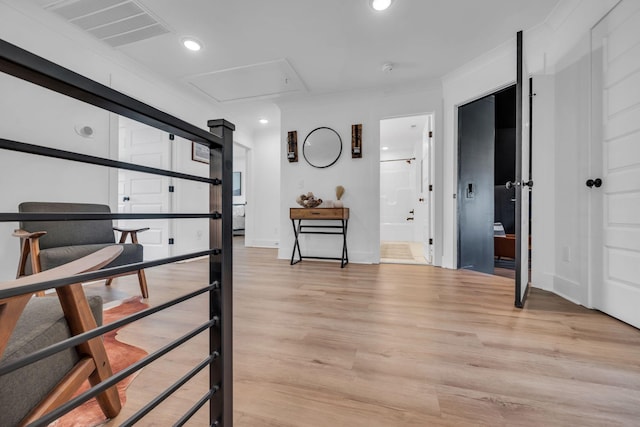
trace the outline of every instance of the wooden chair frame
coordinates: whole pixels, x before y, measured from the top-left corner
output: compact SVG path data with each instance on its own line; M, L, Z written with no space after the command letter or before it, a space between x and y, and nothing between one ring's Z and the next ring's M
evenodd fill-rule
M27 425L68 401L86 380L93 386L112 376L112 370L104 346L102 337L96 337L76 346L80 359L73 368L22 421L20 425ZM59 267L19 278L13 281L0 284L0 290L17 288L36 283L68 277L77 274L100 269L115 259L124 250L119 246L111 246ZM81 283L55 288L72 336L95 329L97 325L83 290ZM0 358L3 353L20 316L33 293L27 293L8 298L0 299ZM95 397L107 419L118 415L121 409L121 404L115 384Z
M25 275L25 271L27 260L31 253L31 266L34 274L42 272L41 264L39 258L40 250L39 239L48 233L46 231L30 232L18 229L13 232L13 236L20 238L21 244L20 255L16 277L19 278ZM104 284L110 286L114 278L131 274L137 274L141 293L143 298L148 298L148 289L146 277L144 269L109 277ZM113 230L122 233L119 241L120 245L126 243L127 236L131 236L132 243L138 244L137 233L149 230L149 228L127 229L113 227ZM37 295L43 295L42 292Z

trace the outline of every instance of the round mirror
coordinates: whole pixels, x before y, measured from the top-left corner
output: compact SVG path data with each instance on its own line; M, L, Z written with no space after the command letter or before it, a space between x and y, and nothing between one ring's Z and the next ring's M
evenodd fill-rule
M318 168L325 168L334 164L340 157L342 150L342 142L338 133L333 129L326 127L319 127L310 132L305 139L303 145L303 155L306 161L312 166Z

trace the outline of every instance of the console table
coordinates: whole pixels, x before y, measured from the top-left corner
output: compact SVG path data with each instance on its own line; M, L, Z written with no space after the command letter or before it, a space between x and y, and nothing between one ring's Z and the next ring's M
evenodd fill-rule
M293 265L305 258L310 259L317 259L340 260L342 269L348 262L347 239L347 229L349 217L349 208L290 208L290 218L294 229L295 241L290 264ZM302 256L299 243L299 236L302 234L326 234L342 235L342 254L340 258L336 257ZM318 221L316 220L329 221L339 221L339 224L329 225L321 224L323 225L303 224L302 221ZM298 260L295 260L296 249L298 254Z

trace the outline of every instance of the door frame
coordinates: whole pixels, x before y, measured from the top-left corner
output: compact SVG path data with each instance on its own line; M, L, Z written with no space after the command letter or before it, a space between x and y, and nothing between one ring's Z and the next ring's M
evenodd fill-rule
M434 183L435 179L434 162L434 149L435 123L434 114L430 114L427 119L427 134L423 136L423 150L422 157L424 162L425 154L425 149L427 152L426 157L428 162L429 174L427 181L428 189L422 193L426 193L427 203L426 216L427 214L427 222L426 226L428 229L426 238L428 238L424 245L423 250L426 255L427 261L430 265L434 265L434 254L435 224ZM422 177L424 186L424 175Z
M459 186L459 134L458 130L459 118L458 112L460 107L490 96L498 94L512 87L516 87L516 80L510 80L502 84L491 89L485 91L478 95L455 104L454 107L454 159L453 188L457 193ZM455 209L455 222L453 240L454 245L453 258L453 269L460 269L459 260L459 209L457 195L453 198Z
M435 157L434 153L435 147L436 136L437 111L430 111L426 112L419 112L380 117L377 121L378 143L377 148L379 153L383 144L380 134L380 123L384 120L421 116L427 116L427 122L433 135L429 138L430 149L429 164L429 180L432 186L435 187L434 179L436 175L435 170ZM435 228L435 218L436 210L435 203L434 190L428 192L428 203L431 203L426 208L430 210L428 216L430 222L428 226L430 236L429 238L432 243L429 244L430 252L426 252L423 247L423 254L428 265L435 265L434 261L436 249L434 232ZM378 198L377 203L380 207L380 162L378 162L378 192L377 190ZM378 240L377 263L380 263L381 258L379 249L382 241L380 232L378 233ZM379 229L381 222L381 212L378 208L378 219L377 224ZM420 159L416 158L416 171L420 170ZM416 194L419 194L419 189L416 185ZM416 177L421 175L416 172ZM413 227L418 227L415 223Z

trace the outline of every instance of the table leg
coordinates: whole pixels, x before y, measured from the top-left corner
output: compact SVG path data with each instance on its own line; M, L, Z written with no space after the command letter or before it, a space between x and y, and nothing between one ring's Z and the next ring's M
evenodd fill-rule
M290 265L293 265L301 261L302 259L299 243L299 232L300 224L301 220L298 221L298 228L296 228L295 221L296 220L292 219L292 224L295 237L295 240L291 258ZM295 262L294 263L295 252L296 254L296 249L297 247L299 259Z
M347 235L348 219L346 220L342 220L343 228L343 246L342 255L341 268L345 268L343 267L350 261L348 261L347 240Z

